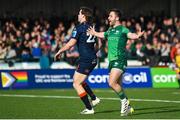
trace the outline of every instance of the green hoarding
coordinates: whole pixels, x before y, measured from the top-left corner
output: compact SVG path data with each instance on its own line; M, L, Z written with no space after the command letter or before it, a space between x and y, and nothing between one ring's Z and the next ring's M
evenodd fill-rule
M177 88L179 87L176 77L176 72L168 68L151 68L151 71L153 83L153 88Z

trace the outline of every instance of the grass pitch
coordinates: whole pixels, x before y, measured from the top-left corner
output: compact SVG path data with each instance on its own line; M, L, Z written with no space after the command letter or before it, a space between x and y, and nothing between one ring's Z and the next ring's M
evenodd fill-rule
M47 89L25 90L0 90L0 119L7 119L11 118L16 119L71 119L125 119L123 118L132 119L180 119L180 89L155 89L149 88L151 89L126 89L126 93L130 100L132 105L135 109L135 113L131 116L121 117L120 114L120 103L118 98L112 90L108 89L94 89L95 94L100 98L101 98L101 102L98 106L94 108L96 113L93 115L80 115L80 111L84 109L84 107L81 101L77 96L76 92L72 89Z

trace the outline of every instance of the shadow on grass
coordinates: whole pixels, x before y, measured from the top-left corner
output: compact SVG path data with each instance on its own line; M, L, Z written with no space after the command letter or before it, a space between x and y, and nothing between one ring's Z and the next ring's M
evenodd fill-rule
M145 108L137 109L137 113L136 111L133 115L137 115L150 114L155 114L162 113L166 114L164 113L176 112L180 112L180 108L175 108L175 106L168 106L164 107L158 107L152 108L154 107L150 108L153 110L154 108L154 111L147 111L141 112L143 111L139 112L139 110L149 110Z
M158 106L154 107L145 107L139 108L135 108L135 111L145 110L158 109L166 109L175 107L177 106Z
M156 113L171 112L175 112L180 111L180 109L172 109L176 107L177 106L162 106L160 107L147 107L139 108L135 108L135 113L133 115L147 114ZM109 110L97 111L96 114L103 113L107 113L120 112L120 109L116 109L112 110ZM147 112L147 111L147 110L155 110L152 112ZM145 111L146 112L136 113L140 111Z
M117 109L113 110L107 110L101 111L97 111L96 114L103 113L111 113L116 112L120 112L120 109Z

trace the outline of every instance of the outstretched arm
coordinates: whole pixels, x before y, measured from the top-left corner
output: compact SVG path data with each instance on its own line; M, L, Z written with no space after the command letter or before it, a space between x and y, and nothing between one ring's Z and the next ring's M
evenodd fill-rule
M141 31L141 30L140 26L137 33L133 33L129 32L127 35L128 38L131 39L137 39L141 37L144 33L144 31Z
M101 38L104 38L104 32L96 32L94 26L89 28L88 27L87 33L94 36Z
M54 59L56 62L57 58L60 58L62 53L66 51L67 50L68 50L73 46L76 44L77 40L73 38L71 38L69 42L64 46L55 54Z

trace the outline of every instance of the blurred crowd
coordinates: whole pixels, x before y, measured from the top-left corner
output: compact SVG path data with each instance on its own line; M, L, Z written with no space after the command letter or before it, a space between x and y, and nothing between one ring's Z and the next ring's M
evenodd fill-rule
M72 31L77 22L75 19L75 17L70 19L46 18L40 17L39 19L25 18L27 19L13 18L9 17L7 18L0 18L0 60L9 64L13 64L13 62L32 61L44 61L44 56L49 59L50 64L53 60L54 54L70 39ZM145 65L153 66L162 65L166 65L171 62L175 62L176 57L180 48L180 18L176 17L170 18L172 17L150 16L139 16L137 17L127 17L122 19L122 25L126 26L132 32L136 32L136 30L140 25L142 28L142 30L145 30L145 34L141 39L137 40L128 40L126 48L127 50L128 59L139 60ZM77 58L78 60L79 54L76 45L68 51L63 54L62 60L66 61L72 65L75 65ZM101 15L97 15L100 13L95 13L95 20L94 22L98 31L104 31L108 29L108 25L107 14ZM98 39L97 44L103 47L97 53L98 58L102 63L107 57L107 52L108 52L106 40Z

